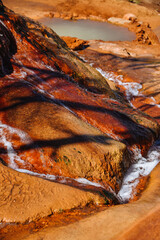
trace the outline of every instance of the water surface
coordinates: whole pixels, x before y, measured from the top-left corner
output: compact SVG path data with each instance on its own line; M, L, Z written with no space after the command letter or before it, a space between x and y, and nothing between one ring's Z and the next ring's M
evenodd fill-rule
M92 39L96 40L113 41L131 41L135 39L135 34L129 31L127 28L114 25L106 22L102 22L87 20L78 20L76 21L66 20L58 18L44 18L39 20L39 22L53 29L58 35L63 36L68 36L75 37L86 40L90 40Z

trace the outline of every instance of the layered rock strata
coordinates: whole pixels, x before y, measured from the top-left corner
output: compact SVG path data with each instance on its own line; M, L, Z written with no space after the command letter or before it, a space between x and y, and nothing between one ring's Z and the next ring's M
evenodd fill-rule
M35 172L55 175L73 178L85 178L89 180L101 183L104 188L108 191L118 191L121 185L124 174L132 162L135 150L140 149L144 156L148 149L159 135L159 126L157 122L147 115L130 107L118 94L109 87L108 80L103 77L95 69L88 65L76 55L70 51L64 42L51 30L29 19L17 15L5 8L1 8L1 14L0 18L7 32L8 48L12 54L16 52L16 44L17 46L17 52L12 60L13 73L6 75L0 79L0 97L1 107L0 111L1 129L1 161L11 167L27 169ZM107 200L116 203L115 195L110 193L107 197ZM13 51L10 47L10 41L13 45ZM14 36L8 37L11 31Z

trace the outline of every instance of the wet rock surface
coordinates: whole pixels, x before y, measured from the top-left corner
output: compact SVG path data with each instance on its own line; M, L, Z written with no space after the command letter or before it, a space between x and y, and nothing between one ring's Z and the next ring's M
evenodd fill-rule
M106 162L111 162L111 173L108 173L112 188L118 189L125 170L129 167L130 163L128 160L125 145L117 143L118 148L114 153L109 155L104 151L103 157L98 157L100 166L94 177L88 172L93 171L86 168L87 174L80 170L70 170L73 164L67 164L61 160L65 156L69 159L75 158L74 145L70 149L70 144L61 144L66 146L62 148L56 142L55 137L67 141L69 140L63 138L68 136L71 141L79 141L83 142L94 141L98 144L105 142L103 136L94 140L93 134L89 134L92 138L86 139L86 135L80 133L82 129L77 132L70 127L64 128L67 116L73 115L68 112L63 118L63 111L59 105L64 106L79 117L100 130L109 136L124 143L132 150L137 146L142 149L144 154L152 143L154 139L158 134L158 124L149 117L118 101L116 94L112 91L104 78L95 70L91 71L91 67L87 65L68 49L63 41L53 32L44 28L30 20L18 16L7 10L3 19L7 26L12 29L17 41L18 51L13 60L14 74L7 76L1 81L1 96L3 120L15 127L17 127L28 133L35 142L46 147L53 148L53 150L47 150L47 153L57 167L46 171L52 172L59 168L63 165L63 172L66 176L69 172L80 177L92 178L96 180L103 181L104 172L101 170L110 168L106 166ZM103 91L106 94L96 94L88 91L74 83L79 72L79 67L84 70L81 74L80 80L85 82L81 86L87 86L85 80L87 78L89 82L93 82L94 90L98 93L104 82ZM66 74L75 70L76 65L75 78L70 79ZM117 169L110 159L117 159L119 167ZM78 162L84 161L85 155L83 157L77 154ZM54 125L62 131L57 132ZM44 130L39 127L44 125L46 126ZM98 152L95 149L93 146L92 152ZM83 165L81 162L75 169ZM68 152L68 156L64 155L64 152ZM61 169L55 171L60 174ZM89 158L94 159L91 153ZM58 122L54 115L60 119ZM68 120L71 125L73 125L72 121ZM101 82L96 76L100 76ZM93 79L88 77L93 75ZM19 85L20 81L24 84ZM123 150L117 150L121 148L121 145ZM33 92L37 91L37 95ZM51 120L54 124L50 124ZM54 139L52 134L55 134Z
M118 88L126 97L133 105L136 108L142 111L155 118L156 121L159 122L160 109L159 106L159 89L160 55L157 46L151 46L145 47L141 45L137 46L131 44L125 43L119 44L119 47L116 43L100 42L93 41L89 43L90 47L80 52L85 59L95 67L101 69L111 80L115 84L112 88ZM114 76L120 76L119 80L114 79L113 73L119 73ZM136 89L137 86L140 89Z
M5 120L11 125L27 133L31 138L33 142L23 143L16 147L17 151L21 154L26 155L25 161L28 162L30 170L52 174L73 177L73 178L80 177L90 179L90 180L101 181L105 184L109 183L114 189L118 190L120 186L123 174L130 164L126 146L122 143L116 141L105 135L97 129L80 120L65 108L56 104L33 93L21 85L16 84L15 87L11 87L9 92L7 88L7 95L3 95L4 99L7 99L8 109L5 113ZM35 151L35 157L33 153L32 155L33 159L27 158L27 151ZM36 150L40 150L42 157L37 154ZM19 166L24 166L20 162ZM43 163L45 158L45 164Z
M1 77L7 74L10 74L13 70L12 65L10 61L11 57L17 52L17 49L16 40L15 40L13 35L9 29L4 25L2 21L0 21L0 75Z
M110 83L110 76L104 77L67 47L64 41L59 38L54 32L29 19L15 14L1 5L1 12L0 19L7 26L3 29L5 41L5 55L11 63L12 68L10 72L3 71L3 76L0 80L0 130L1 140L0 144L1 162L6 165L24 172L29 170L42 176L47 176L60 183L51 183L45 180L19 173L0 164L2 183L0 200L2 204L1 220L8 222L22 222L33 220L52 214L59 209L70 209L80 206L84 206L91 202L98 203L118 204L118 199L116 195L121 185L125 173L134 159L135 150L140 149L141 153L145 156L149 148L159 136L159 123L158 98L159 94L157 89L155 100L155 104L150 104L151 86L158 75L158 52L156 62L157 74L150 69L139 71L131 70L132 79L129 74L129 65L134 62L137 68L143 64L143 58L140 63L136 57L137 52L131 50L135 44L122 43L121 51L115 56L111 50L107 51L107 44L113 43L97 42L91 41L88 49L82 50L81 55L96 68L105 71L111 70L123 75L123 79ZM69 239L78 237L83 238L82 231L88 232L84 239L109 239L119 236L144 216L149 213L154 204L159 208L159 195L156 194L159 188L159 180L156 169L153 175L155 179L155 183L150 182L146 192L138 202L112 208L108 211L78 224L78 230L74 224L68 228L50 229L31 236L27 239L45 238L50 240L54 235L60 239L65 236ZM134 88L136 94L131 94L126 91L126 87L134 78L135 83L143 86ZM141 107L140 102L147 102L155 108L150 111ZM98 227L92 232L89 227L94 225ZM154 48L157 43L153 42L151 52ZM94 181L87 184L83 182L87 180ZM149 83L149 77L156 76ZM114 232L115 224L119 227ZM101 192L95 185L100 186ZM139 109L132 108L131 104ZM144 95L139 95L140 90ZM157 219L157 213L153 218ZM124 221L120 222L124 215ZM136 50L142 48L138 46Z

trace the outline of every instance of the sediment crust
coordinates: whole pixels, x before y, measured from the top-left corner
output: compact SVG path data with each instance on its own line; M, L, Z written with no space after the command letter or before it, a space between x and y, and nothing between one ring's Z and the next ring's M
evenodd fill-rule
M151 174L149 183L147 188L144 192L141 198L137 201L133 203L117 206L112 207L102 212L90 217L69 225L65 227L55 228L50 228L46 229L34 234L32 234L24 239L29 240L37 240L42 237L45 240L50 240L54 239L59 240L73 240L71 239L86 240L92 239L95 240L111 240L115 239L120 240L143 239L148 240L159 239L160 235L159 230L157 219L158 219L158 214L160 210L160 178L159 174L160 168L160 163L153 171ZM150 233L150 229L143 223L147 223L150 219L152 221L156 220L155 224L152 228ZM138 229L142 224L142 231L140 235L138 235ZM133 235L133 230L136 230L134 237L136 238L131 238Z
M0 164L0 222L16 223L17 222L22 223L40 218L54 213L63 210L73 208L80 206L82 207L91 202L96 203L96 204L105 202L104 198L97 194L96 194L61 184L52 182L39 178L22 173L18 172Z

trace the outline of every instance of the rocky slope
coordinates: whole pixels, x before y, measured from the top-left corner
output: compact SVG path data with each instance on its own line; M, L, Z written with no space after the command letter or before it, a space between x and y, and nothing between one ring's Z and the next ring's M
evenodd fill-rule
M155 118L158 123L159 121L160 110L159 105L159 95L160 81L159 77L160 67L160 54L159 49L160 45L141 45L143 44L136 45L133 43L121 42L123 43L100 42L96 41L91 41L87 43L90 45L86 50L80 51L80 55L82 55L88 62L93 64L94 67L99 69L114 82L116 87L122 92L135 108L140 110Z
M144 156L159 134L159 126L156 120L145 114L132 108L119 94L115 88L111 89L106 78L102 77L101 74L74 54L60 38L51 30L29 19L18 15L1 5L0 12L2 38L1 52L1 73L3 77L0 80L0 98L1 106L0 110L1 130L1 162L15 169L21 168L42 174L57 175L54 180L82 188L73 178L81 178L100 183L105 193L105 201L116 204L118 201L114 193L119 191L125 173L131 164L133 159L135 150L139 148ZM74 196L68 205L66 205L66 195L72 192L73 188L55 184L57 188L66 191L65 196L58 192L53 193L65 201L59 206L65 209L87 204L90 200L104 202L103 198L97 195L76 190L75 194L83 195L79 202ZM27 181L35 182L35 178L23 176L7 169L1 166L13 188L6 191L7 197L13 199L12 193L19 177ZM12 211L12 200L8 208L10 215L6 216L2 211L1 219L8 221L21 221L13 217L17 213ZM47 203L47 210L38 216L49 215L49 207L53 204L52 213L56 207L56 197L53 202ZM2 185L2 197L1 201L4 205L3 194L10 184ZM45 188L50 191L54 184L47 187L45 182L41 192ZM32 191L24 192L24 196L28 199ZM37 218L39 209L36 210L31 219ZM29 218L30 213L26 213L26 217L22 218L22 222ZM20 185L14 190L22 194ZM22 212L26 205L25 200L21 205ZM21 203L17 203L16 210ZM42 185L44 180L40 180ZM34 195L38 194L35 190Z

